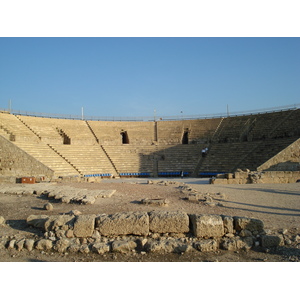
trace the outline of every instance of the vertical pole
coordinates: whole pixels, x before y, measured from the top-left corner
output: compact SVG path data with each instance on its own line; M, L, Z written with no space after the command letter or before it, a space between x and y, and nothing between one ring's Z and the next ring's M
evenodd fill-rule
M84 110L82 106L82 121L84 118Z
M156 120L156 109L154 109L154 123Z

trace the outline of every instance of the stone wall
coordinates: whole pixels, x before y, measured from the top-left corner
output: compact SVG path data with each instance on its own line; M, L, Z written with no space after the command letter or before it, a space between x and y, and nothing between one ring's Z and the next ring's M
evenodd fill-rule
M269 171L300 171L300 138L293 143L273 157L257 168L258 171L264 171L262 170Z
M40 177L45 176L51 178L54 172L49 168L44 165L22 150L14 145L13 143L4 138L5 137L0 136L0 175L9 176L24 177L31 176Z
M279 236L268 236L264 230L264 225L261 220L242 217L234 217L219 215L188 214L181 211L153 211L151 212L124 212L112 214L88 215L83 215L73 212L62 215L30 215L27 219L27 225L44 230L44 236L28 239L0 239L0 247L5 247L9 249L16 249L20 251L24 248L30 251L34 249L45 251L49 250L53 251L73 253L85 253L94 252L101 254L108 252L118 252L122 253L137 252L144 254L148 252L170 252L181 253L189 251L195 251L208 252L220 249L235 251L240 249L248 250L254 247L276 247L283 243ZM4 225L5 220L1 220Z
M219 175L215 178L211 178L210 181L211 184L237 184L270 183L294 183L300 180L300 171L261 171L263 172L256 171L252 172L248 170L244 170L246 171L242 171L236 172Z

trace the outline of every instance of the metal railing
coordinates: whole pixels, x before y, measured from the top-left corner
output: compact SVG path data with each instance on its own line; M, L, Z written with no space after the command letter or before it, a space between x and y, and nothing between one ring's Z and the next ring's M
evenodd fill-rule
M295 104L277 107L245 111L240 111L228 113L229 112L218 113L212 114L190 115L164 116L155 116L133 117L121 117L101 116L103 117L95 116L88 116L65 114L61 114L45 113L24 111L11 109L10 111L6 109L0 109L0 111L10 113L16 115L32 116L37 117L53 118L64 119L85 120L89 121L93 120L98 121L163 121L184 120L205 119L209 119L231 117L258 114L269 113L283 111L292 110L300 108L300 103Z

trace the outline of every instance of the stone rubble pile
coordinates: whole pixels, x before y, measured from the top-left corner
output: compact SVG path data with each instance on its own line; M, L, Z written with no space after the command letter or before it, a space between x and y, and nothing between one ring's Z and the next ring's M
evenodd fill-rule
M222 193L203 193L196 190L186 184L183 184L178 187L184 195L183 199L184 199L188 201L200 204L202 204L210 206L223 206L222 201L227 199L226 195Z
M284 238L284 232L280 235L267 235L264 229L264 225L261 220L242 217L235 217L219 215L212 215L190 214L180 211L125 212L112 214L84 215L77 211L73 211L62 215L31 215L26 219L28 226L42 229L43 237L36 236L32 238L12 237L0 237L0 249L15 249L19 251L23 249L30 251L34 249L45 251L51 250L61 253L86 253L93 252L101 254L108 252L130 253L137 252L144 254L148 252L183 253L189 251L214 252L220 249L235 251L242 249L247 251L254 247L270 248L286 244L288 239ZM1 226L7 226L4 219L0 217ZM300 236L297 236L298 242L300 242Z
M91 190L65 186L58 186L54 184L42 184L29 185L24 184L18 185L4 186L0 186L0 194L19 195L35 195L39 197L44 196L44 197L53 198L62 202L63 203L89 204L94 204L97 198L110 198L117 190Z

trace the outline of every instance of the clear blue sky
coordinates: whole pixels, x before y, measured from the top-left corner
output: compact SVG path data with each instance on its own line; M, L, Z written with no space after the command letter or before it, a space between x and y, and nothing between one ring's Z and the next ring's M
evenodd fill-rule
M180 115L182 110L184 115L211 114L227 111L227 104L230 112L259 109L300 103L300 38L190 38L186 37L180 38L54 38L0 38L0 108L7 108L11 98L12 109L37 112L69 114L80 115L82 106L86 116L152 116L155 108L157 116L171 116Z

